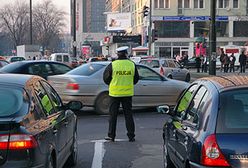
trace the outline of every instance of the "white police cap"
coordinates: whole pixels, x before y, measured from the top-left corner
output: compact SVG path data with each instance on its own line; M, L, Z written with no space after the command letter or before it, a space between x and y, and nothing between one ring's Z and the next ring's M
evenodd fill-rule
M116 49L117 52L122 52L127 51L129 47L127 46L123 46Z

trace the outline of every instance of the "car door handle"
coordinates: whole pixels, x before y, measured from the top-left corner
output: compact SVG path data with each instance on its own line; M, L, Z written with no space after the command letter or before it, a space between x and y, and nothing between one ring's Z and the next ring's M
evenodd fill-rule
M55 134L56 135L58 131L57 129L53 129L53 134Z
M66 126L68 126L69 122L67 121L65 121L64 124Z

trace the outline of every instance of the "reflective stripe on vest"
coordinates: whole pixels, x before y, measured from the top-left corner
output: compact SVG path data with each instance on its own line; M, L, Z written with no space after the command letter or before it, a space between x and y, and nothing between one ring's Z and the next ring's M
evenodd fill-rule
M112 62L112 79L110 83L109 90L109 95L113 97L120 97L133 96L134 94L134 86L133 82L134 80L135 66L133 62L129 60L117 60Z

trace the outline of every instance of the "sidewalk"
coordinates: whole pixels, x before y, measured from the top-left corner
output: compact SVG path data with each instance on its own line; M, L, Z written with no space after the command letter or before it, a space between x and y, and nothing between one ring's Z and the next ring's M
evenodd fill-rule
M197 73L196 69L189 69L189 70L191 74L191 82L199 78L211 76L208 72L206 73L201 73L203 72ZM248 75L248 72L244 73L239 73L239 71L233 72L223 73L225 72L220 72L220 69L216 69L216 76L223 76L236 75L240 75L245 76L243 75Z

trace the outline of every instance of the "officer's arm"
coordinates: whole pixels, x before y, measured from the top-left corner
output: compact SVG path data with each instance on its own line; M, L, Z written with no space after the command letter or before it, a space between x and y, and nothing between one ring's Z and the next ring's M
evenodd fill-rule
M109 85L112 79L112 63L110 63L106 68L103 75L103 79L105 83L105 84Z
M137 83L139 79L139 75L136 65L135 66L135 71L134 80L134 84L136 84Z

